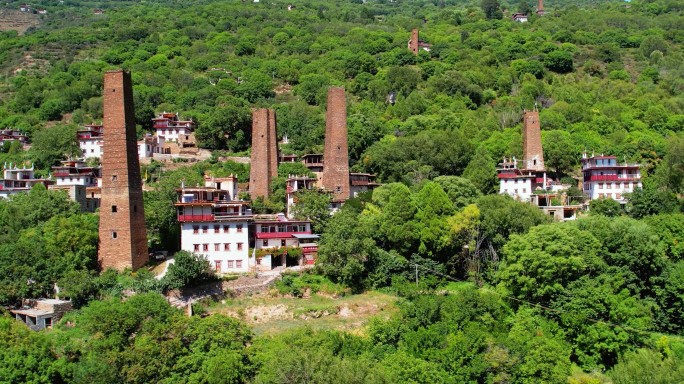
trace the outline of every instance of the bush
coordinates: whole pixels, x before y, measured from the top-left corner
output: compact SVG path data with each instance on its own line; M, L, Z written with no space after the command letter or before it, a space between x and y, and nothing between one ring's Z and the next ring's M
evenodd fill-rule
M279 293L284 295L289 294L296 297L302 297L305 291L308 289L313 293L322 292L333 295L343 296L346 292L346 291L341 285L333 283L330 280L323 276L311 273L283 273L280 280L276 281L275 285Z
M162 280L163 286L166 290L177 289L205 282L215 278L209 262L204 256L191 253L184 251L180 251L175 255L173 264L169 265L167 273Z

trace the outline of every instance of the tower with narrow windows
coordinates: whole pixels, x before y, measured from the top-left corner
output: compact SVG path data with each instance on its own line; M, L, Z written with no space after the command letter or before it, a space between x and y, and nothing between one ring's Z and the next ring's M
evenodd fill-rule
M349 173L349 163L347 133L346 100L345 90L341 87L333 87L328 90L326 120L325 142L324 144L323 167L322 184L325 189L333 193L333 202L343 202L350 198Z
M271 182L273 178L277 176L278 159L278 155L276 131L276 118L275 111L271 109L259 109L253 112L252 138L249 191L252 199L260 196L265 198L269 198Z
M142 183L138 155L135 124L131 75L121 70L106 72L104 78L103 101L103 127L102 184L99 229L99 244L98 259L101 269L113 268L117 270L128 268L136 270L148 262L148 252L143 200Z
M536 109L532 111L524 111L523 118L523 129L522 133L523 145L523 163L522 168L525 169L537 171L545 171L542 143L539 113Z

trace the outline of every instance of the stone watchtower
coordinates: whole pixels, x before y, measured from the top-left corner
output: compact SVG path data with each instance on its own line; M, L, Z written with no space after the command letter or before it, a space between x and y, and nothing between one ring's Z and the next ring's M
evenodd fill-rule
M411 37L408 43L408 49L412 51L414 55L418 55L419 49L419 33L418 29L413 29L411 33Z
M344 201L350 198L348 145L347 138L346 105L346 101L344 88L340 87L333 87L328 90L326 120L326 127L324 148L322 186L333 193L333 201Z
M259 109L253 112L252 137L249 190L250 194L253 199L260 196L268 199L270 192L270 187L272 179L277 176L278 156L276 129L276 118L275 111L271 109Z
M99 246L98 259L101 269L113 268L119 270L126 268L138 269L148 261L148 253L141 178L137 147L133 100L132 85L130 73L119 70L105 72L103 95L103 127L102 184L99 231Z
M533 111L524 111L523 116L523 129L522 133L523 147L523 164L522 168L537 171L545 171L542 145L540 125L539 113L536 109Z

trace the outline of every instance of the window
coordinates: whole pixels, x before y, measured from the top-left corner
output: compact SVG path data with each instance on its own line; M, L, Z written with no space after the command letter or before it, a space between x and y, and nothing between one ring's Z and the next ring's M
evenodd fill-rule
M215 270L216 272L220 272L221 270L221 262L220 260L216 260L214 261L215 265Z
M112 175L112 181L117 181L117 175Z
M220 226L218 225L214 225L213 230L214 228L214 233L219 233L220 231Z
M214 243L214 251L220 251L220 243Z
M616 199L618 199L618 200L622 198L620 193L617 193L616 195Z
M258 265L261 265L261 258L258 258L256 261L257 266Z
M207 233L208 231L208 226L202 226L202 231L203 233Z
M603 189L604 188L604 184L602 183L598 183L598 187L599 189Z
M242 224L238 224L237 226L236 224L236 228L238 233L242 232L243 226Z
M223 232L225 233L229 233L229 230L230 226L228 225L223 225Z
M268 247L269 243L268 245L268 240L263 240L262 242L262 246L267 247Z
M137 213L137 205L134 205L133 208L133 212L136 213Z
M239 251L243 249L243 243L239 242L241 243L237 243L237 250Z
M111 210L114 214L115 213L117 212L117 207L116 205L112 205Z
M284 246L282 247L286 246L286 241L287 240L283 239L281 241L281 246Z
M524 193L526 193L526 188L523 188L522 191Z
M112 239L116 239L117 237L117 233L116 231L112 231L111 234Z
M198 225L194 225L193 228L193 234L198 234L199 232L199 227Z
M236 263L236 268L242 268L242 260L237 260Z
M209 244L205 243L204 242L202 249L204 250L202 251L208 252L209 248Z
M228 260L227 263L227 268L232 269L233 267L233 262L234 264L233 260Z
M194 252L199 252L200 248L200 245L198 244L193 244L194 248Z
M611 189L612 187L612 183L606 183L606 189Z
M230 243L224 243L224 251L230 251Z
M45 327L48 328L52 328L52 318L48 317L44 319L45 323Z

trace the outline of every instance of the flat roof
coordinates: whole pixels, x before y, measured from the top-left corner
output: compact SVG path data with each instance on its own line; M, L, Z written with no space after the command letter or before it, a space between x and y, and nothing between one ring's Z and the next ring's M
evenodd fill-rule
M24 309L10 310L11 313L24 315L37 317L52 314L56 313L53 311L48 311L36 309L35 308L31 308L29 309Z
M319 239L320 237L320 235L316 234L293 234L292 236L298 239L308 240Z

